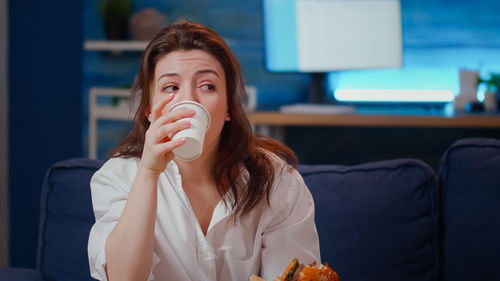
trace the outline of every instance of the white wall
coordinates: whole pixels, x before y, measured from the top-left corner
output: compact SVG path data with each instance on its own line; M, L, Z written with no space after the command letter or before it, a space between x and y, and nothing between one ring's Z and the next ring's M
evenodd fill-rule
M0 0L0 267L4 267L9 265L9 218L8 167L8 81L7 73L8 61L8 5L7 0Z

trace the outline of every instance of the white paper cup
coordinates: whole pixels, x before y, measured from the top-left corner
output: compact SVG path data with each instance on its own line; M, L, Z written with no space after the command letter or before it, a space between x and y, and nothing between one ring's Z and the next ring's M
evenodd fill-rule
M192 118L184 118L178 121L190 121L192 125L188 128L180 131L175 134L172 139L173 140L181 138L185 138L186 142L181 146L173 150L173 153L182 160L187 161L191 161L197 159L202 153L205 135L210 125L210 116L207 110L199 103L191 101L184 101L176 104L169 110L172 111L182 108L188 108L194 110L196 113Z

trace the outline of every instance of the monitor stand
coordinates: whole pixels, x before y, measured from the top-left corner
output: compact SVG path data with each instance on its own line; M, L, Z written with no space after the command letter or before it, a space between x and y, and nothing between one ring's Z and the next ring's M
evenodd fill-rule
M327 99L328 94L327 85L327 73L323 72L315 72L311 74L311 78L309 88L308 98L308 102L312 104L331 104L335 101Z
M308 103L302 103L280 106L280 113L303 114L335 114L356 113L356 107L352 106L340 105L335 102L334 98L328 99L327 83L327 73L311 73L311 77L308 96Z

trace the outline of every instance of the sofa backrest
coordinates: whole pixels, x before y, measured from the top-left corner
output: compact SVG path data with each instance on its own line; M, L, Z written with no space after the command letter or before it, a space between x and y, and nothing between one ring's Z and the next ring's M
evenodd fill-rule
M437 177L430 167L422 161L409 159L399 159L369 163L355 166L300 166L299 169L314 198L316 207L316 223L320 239L322 262L328 262L338 273L342 281L387 280L423 281L437 280L439 263L439 232L438 219L440 207Z
M86 280L95 280L90 277L87 250L88 237L91 227L95 221L91 202L90 187L90 180L92 175L103 163L97 160L83 159L73 159L62 161L53 165L46 174L42 189L40 217L39 238L37 257L37 267L45 279L57 281Z
M490 139L465 139L452 144L444 155L441 161L439 174L443 192L443 237L442 241L443 253L443 281L500 280L500 140Z

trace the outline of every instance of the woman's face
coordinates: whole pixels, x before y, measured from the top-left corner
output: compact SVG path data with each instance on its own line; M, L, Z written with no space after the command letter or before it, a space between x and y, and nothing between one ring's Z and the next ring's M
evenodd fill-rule
M167 104L163 111L168 112L173 105L182 101L194 101L200 103L208 110L211 119L211 123L205 137L204 150L212 150L217 147L220 135L228 114L227 100L226 79L224 71L218 60L211 55L203 51L197 50L190 50L188 51L175 51L168 54L159 60L155 68L152 96L150 108L161 99L165 99L171 93L175 94L173 100Z

